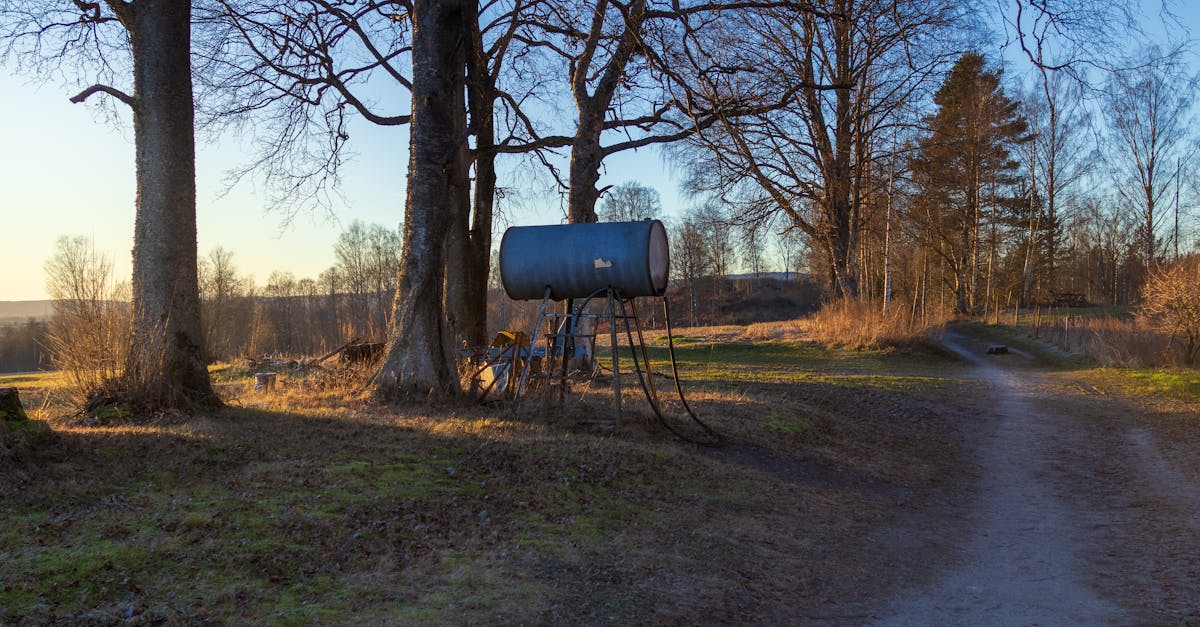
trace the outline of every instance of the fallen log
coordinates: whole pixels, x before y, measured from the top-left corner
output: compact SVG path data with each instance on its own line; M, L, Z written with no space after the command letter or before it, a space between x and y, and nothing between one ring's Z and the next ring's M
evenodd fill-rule
M377 343L360 343L347 346L341 351L340 362L350 364L368 364L377 360L382 356L385 346L381 341Z
M347 348L360 342L360 338L357 337L330 351L324 355L308 363L311 365L318 365L333 356L341 352Z

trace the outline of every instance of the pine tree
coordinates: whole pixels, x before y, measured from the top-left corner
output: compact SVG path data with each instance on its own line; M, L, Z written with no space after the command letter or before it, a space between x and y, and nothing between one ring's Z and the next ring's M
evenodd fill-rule
M1019 105L1004 94L1001 85L1001 70L987 70L982 54L966 53L958 60L934 98L939 110L925 119L929 132L921 141L911 165L918 194L909 213L930 249L942 257L950 273L958 312L973 313L981 302L980 283L986 254L995 254L995 237L985 241L984 227L998 224L998 214L1015 205L1010 193L1021 163L1012 157L1011 150L1015 145L1029 141L1028 124L1019 111Z

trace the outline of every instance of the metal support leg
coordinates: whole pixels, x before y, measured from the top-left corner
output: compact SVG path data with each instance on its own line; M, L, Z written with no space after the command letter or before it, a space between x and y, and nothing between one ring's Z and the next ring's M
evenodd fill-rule
M519 401L527 383L533 356L533 350L537 343L541 325L546 313L547 304L551 294L551 287L547 285L539 311L533 332L530 341L528 356L526 357L519 384L514 394L512 410L515 415ZM519 355L522 348L518 345L517 350Z
M610 319L610 344L612 356L612 368L613 378L612 382L614 419L615 426L619 427L621 422L621 393L617 325L617 298L612 289L607 291Z

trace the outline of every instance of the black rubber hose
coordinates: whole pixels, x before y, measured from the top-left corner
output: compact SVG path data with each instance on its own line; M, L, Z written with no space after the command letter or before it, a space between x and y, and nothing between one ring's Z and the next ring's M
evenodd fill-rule
M654 385L652 380L648 385L640 364L629 321L624 302L614 290L617 301L620 305L626 333L638 379L648 403L661 425L678 438L687 442L703 446L716 447L724 444L724 438L696 416L687 403L680 385L672 341L670 339L670 329L668 316L668 332L673 374L681 401L690 417L711 437L711 441L694 438L683 433L670 425L656 401L658 395L651 393L649 386ZM635 320L638 327L639 339L642 338L640 321L636 316L636 307L631 300L630 304L635 310ZM644 353L644 339L641 345ZM664 312L669 316L669 311Z
M669 353L672 367L672 375L679 398L688 415L706 432L716 440L715 447L725 444L725 438L701 420L691 408L687 401L681 385L673 339L673 334L669 309L669 302L665 294L663 298L664 316L668 340Z

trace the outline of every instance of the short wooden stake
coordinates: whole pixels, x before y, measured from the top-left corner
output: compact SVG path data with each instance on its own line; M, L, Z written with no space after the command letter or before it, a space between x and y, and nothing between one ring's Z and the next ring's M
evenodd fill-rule
M255 382L255 391L259 392L272 390L275 386L277 377L277 373L271 372L262 372L254 374Z

